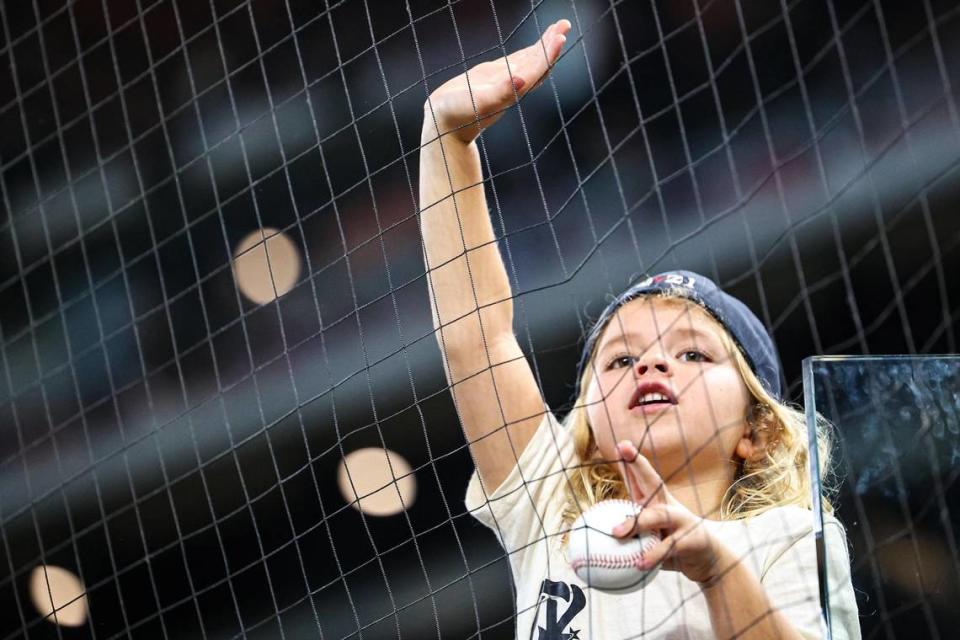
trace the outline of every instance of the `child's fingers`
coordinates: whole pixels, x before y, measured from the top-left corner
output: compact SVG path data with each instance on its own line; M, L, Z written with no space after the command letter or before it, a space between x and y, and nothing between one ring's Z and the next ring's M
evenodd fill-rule
M516 103L517 99L534 89L547 74L552 63L558 57L570 25L568 21L563 20L551 25L543 34L543 40L497 60L481 63L444 83L429 96L428 103L439 130L444 133L450 133L465 142L470 142L485 128L495 123L507 108Z
M612 530L615 537L626 537L638 535L639 533L652 531L657 532L666 531L671 532L691 521L691 514L672 505L662 504L656 504L644 508L634 517L628 518Z
M673 536L668 536L645 551L637 562L637 568L643 570L649 570L663 563L665 568L672 568L669 560L673 554L676 546L676 541Z
M633 462L628 462L624 461L622 464L624 468L623 474L627 485L628 492L631 496L632 500L644 507L650 506L654 495L654 489L647 484L643 482Z
M648 502L649 494L641 484L633 467L631 462L622 459L621 464L622 468L621 473L625 481L630 499L635 503L646 506Z
M612 534L616 537L620 538L633 537L640 531L637 521L637 516L625 519L622 523L615 526L612 530Z
M623 458L623 462L628 478L632 479L641 493L640 500L635 500L644 504L655 498L661 501L667 501L666 488L662 480L648 460L641 454L632 442L625 440L617 444L618 451Z
M566 36L561 34L554 36L545 46L546 54L546 61L548 65L552 65L557 59L564 43L566 42Z
M549 69L558 58L571 26L569 20L561 20L548 26L538 41L527 47L507 56L506 60L510 75L514 77L521 77L527 91L534 89L548 73Z
M543 48L546 52L546 58L549 64L553 64L556 60L563 45L566 41L566 36L572 26L568 20L564 19L549 26L541 40L543 44Z
M695 517L681 508L666 506L662 509L650 510L649 518L643 521L638 520L637 525L639 531L662 531L666 533L661 540L644 553L642 565L637 568L649 569L661 563L668 569L675 567L674 559L680 557L689 551L691 544L697 546L695 539L698 533L697 527L702 526L695 523Z
M554 23L551 27L553 27L556 34L566 36L572 28L572 24L569 20L564 18Z

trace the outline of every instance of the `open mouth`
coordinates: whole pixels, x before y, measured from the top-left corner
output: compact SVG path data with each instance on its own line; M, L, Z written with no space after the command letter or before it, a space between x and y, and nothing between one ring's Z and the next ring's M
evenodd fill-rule
M662 409L677 404L676 396L673 393L666 385L659 383L649 382L639 385L631 397L628 409L632 410L638 407L645 410L650 409Z
M637 402L635 406L647 406L661 404L669 405L673 404L668 397L662 394L654 393L647 394Z

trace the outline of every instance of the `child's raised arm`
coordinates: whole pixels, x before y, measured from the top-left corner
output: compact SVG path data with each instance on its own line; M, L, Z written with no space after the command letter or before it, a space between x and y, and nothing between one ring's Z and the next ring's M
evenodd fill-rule
M557 58L571 24L564 20L550 26L536 43L505 58L481 64L452 79L433 92L425 104L420 163L420 218L434 323L460 421L482 480L491 492L508 476L546 411L543 397L512 330L513 304L510 283L496 243L484 195L479 155L475 141L481 130L493 124L507 107L541 81Z

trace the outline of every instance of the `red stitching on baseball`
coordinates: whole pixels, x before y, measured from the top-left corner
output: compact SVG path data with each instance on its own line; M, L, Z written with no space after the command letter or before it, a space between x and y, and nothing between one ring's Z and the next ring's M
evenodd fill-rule
M638 562L642 560L646 552L650 550L658 541L656 537L651 536L647 538L647 542L641 550L627 555L599 554L591 554L584 558L578 558L572 559L570 563L575 572L586 565L592 568L607 568L611 569L630 568L636 567Z

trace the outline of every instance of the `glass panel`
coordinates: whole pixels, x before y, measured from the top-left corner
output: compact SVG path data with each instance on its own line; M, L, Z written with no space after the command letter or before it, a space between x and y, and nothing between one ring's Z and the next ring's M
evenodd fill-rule
M814 357L804 361L804 388L808 431L814 435L818 413L835 427L834 476L815 474L815 501L819 504L824 486L840 485L832 500L838 517L846 527L850 544L853 584L856 592L863 638L952 638L960 626L960 561L956 541L960 515L960 491L955 484L960 471L960 356L889 356L885 357ZM830 620L830 595L825 588L826 562L823 552L823 513L816 509L822 600Z

